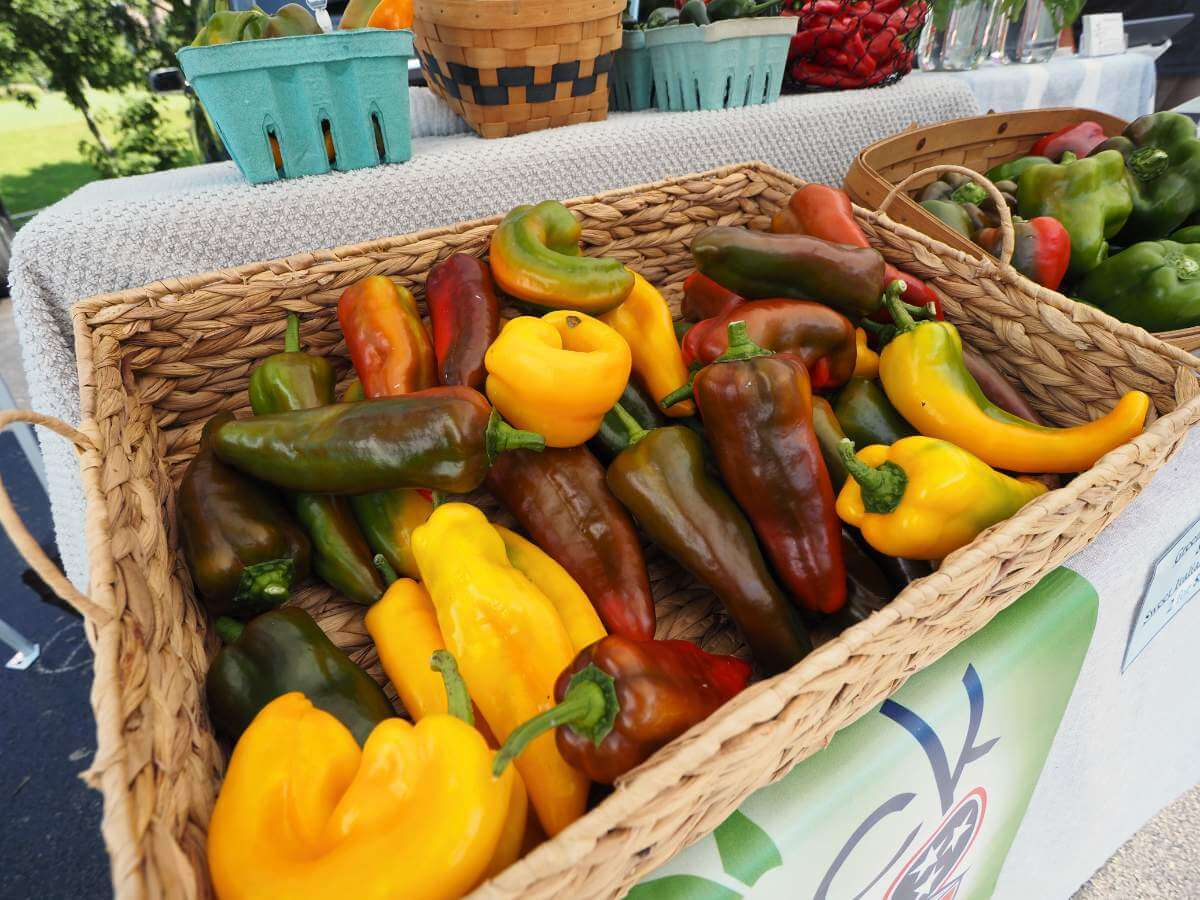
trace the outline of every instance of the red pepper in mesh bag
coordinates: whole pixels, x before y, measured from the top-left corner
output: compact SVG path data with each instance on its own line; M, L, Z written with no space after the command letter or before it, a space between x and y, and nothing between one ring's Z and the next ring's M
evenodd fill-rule
M859 0L855 3L836 0L806 0L793 3L783 14L796 16L801 20L789 48L788 76L793 81L820 87L865 87L883 82L912 69L914 55L905 42L905 36L921 25L928 11L928 2L921 0L904 7L901 0Z

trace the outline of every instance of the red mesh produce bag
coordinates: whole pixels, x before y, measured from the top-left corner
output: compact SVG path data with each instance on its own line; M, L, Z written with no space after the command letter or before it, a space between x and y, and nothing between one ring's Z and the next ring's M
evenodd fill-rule
M857 0L785 0L781 14L800 18L798 30L791 42L784 81L785 88L851 89L889 84L904 76L913 68L917 38L929 8L928 0Z

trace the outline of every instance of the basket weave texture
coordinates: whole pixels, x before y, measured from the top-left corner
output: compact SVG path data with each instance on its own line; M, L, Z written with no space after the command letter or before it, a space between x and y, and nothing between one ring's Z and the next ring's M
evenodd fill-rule
M304 344L349 371L335 307L343 288L369 275L389 274L421 296L428 268L453 252L484 253L496 218L164 282L80 302L73 310L84 416L79 432L54 425L81 448L92 578L89 599L58 579L53 586L83 610L96 659L92 698L98 729L98 753L87 779L105 794L103 831L111 857L115 894L122 898L209 895L204 835L225 761L204 713L203 678L217 642L192 594L175 527L175 488L207 418L220 410L248 412L247 381L252 366L282 346L285 310L301 314ZM690 842L712 830L752 791L780 777L918 671L970 635L1091 538L1140 491L1200 417L1200 400L1192 358L1142 331L1019 281L990 262L965 256L874 213L857 209L858 222L890 261L934 284L966 339L1026 389L1033 406L1055 424L1075 423L1104 412L1130 387L1150 394L1156 419L1145 433L946 559L935 574L913 584L884 610L826 643L790 671L754 686L626 777L600 806L477 891L479 898L614 897ZM683 279L691 271L690 240L713 224L762 226L801 182L757 162L575 200L568 204L583 221L585 252L617 257L662 286L676 309ZM711 650L740 653L742 644L713 595L653 549L647 557L657 603L659 637L688 638ZM296 598L335 640L378 677L379 667L358 608L313 585ZM1 501L0 520L41 570L50 567ZM9 413L0 422L36 419L36 414Z
M441 0L414 0L414 40L428 84L482 137L493 138L607 118L609 98L608 78L622 40L620 20L625 0Z

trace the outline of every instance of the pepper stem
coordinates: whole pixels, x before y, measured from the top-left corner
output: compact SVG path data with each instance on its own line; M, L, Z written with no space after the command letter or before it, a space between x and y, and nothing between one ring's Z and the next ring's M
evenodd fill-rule
M455 658L448 650L440 649L432 654L430 662L431 669L440 673L443 678L447 695L448 712L469 725L474 726L474 718L470 698L464 681L459 671Z
M518 449L528 449L539 453L545 449L545 440L543 436L533 432L516 429L504 422L498 412L493 408L485 434L485 447L489 462L493 462L501 452Z
M236 643L240 638L245 629L245 625L229 617L222 616L218 618L215 624L215 628L222 642L226 644Z
M1165 150L1155 147L1142 147L1131 154L1128 160L1128 169L1141 181L1148 181L1158 177L1165 172L1169 164L1169 155Z
M870 513L886 514L896 510L902 498L908 481L905 471L894 463L887 461L878 467L870 467L855 456L853 441L845 437L838 443L838 452L849 474L859 484L865 510Z
M537 715L514 729L495 756L492 775L499 777L509 762L516 758L534 739L556 727L565 726L599 745L611 731L620 708L613 677L590 663L571 678L561 703Z
M627 433L628 443L626 449L633 446L645 437L649 432L627 411L617 402L612 410L620 420ZM669 397L680 392L676 391ZM690 382L688 386L690 395Z
M299 352L301 348L300 342L299 321L298 315L294 313L289 313L287 319L287 323L285 335L285 352Z
M1189 281L1200 275L1200 263L1191 257L1181 253L1173 260L1176 277L1182 281Z
M957 203L968 203L979 204L988 197L987 191L980 185L974 182L967 182L963 183L951 193L950 200Z
M907 285L903 280L897 279L887 285L883 296L882 303L890 315L898 333L903 333L911 330L916 327L916 322L905 307L905 305L899 296L907 290Z
M385 583L390 585L399 579L399 575L383 554L375 554L372 561L377 570L379 571Z
M1059 164L1063 164L1072 163L1078 160L1078 155L1071 151L1067 150L1062 153L1059 160Z
M678 403L692 398L693 394L693 386L695 373L692 373L687 382L683 385L662 398L659 402L660 407L664 409L668 409Z
M716 358L714 362L738 361L756 357L775 355L770 351L757 344L749 337L746 322L742 320L729 322L727 329L727 350Z

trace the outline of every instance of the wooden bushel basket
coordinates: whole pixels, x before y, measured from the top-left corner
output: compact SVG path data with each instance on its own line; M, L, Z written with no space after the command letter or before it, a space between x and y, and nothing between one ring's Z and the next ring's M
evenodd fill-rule
M218 641L192 591L175 524L175 492L205 421L220 410L248 413L247 382L252 367L282 347L286 311L300 314L306 349L332 358L345 381L350 373L335 308L342 290L370 274L388 274L423 298L426 272L453 252L485 253L498 217L177 279L82 301L73 308L84 417L78 429L33 413L0 413L0 427L18 420L47 425L78 445L87 500L91 583L87 597L72 588L37 547L0 490L0 519L22 552L57 592L83 612L96 659L92 695L99 747L87 779L104 793L104 832L117 897L208 896L205 835L225 761L205 713L203 681ZM1197 375L1192 358L1136 328L1032 285L990 260L967 256L874 212L854 210L869 239L889 261L927 281L944 295L946 312L969 342L1018 385L1051 424L1074 424L1105 412L1131 387L1151 395L1151 421L1144 433L945 559L936 573L909 586L886 608L821 646L788 672L756 684L622 779L598 807L474 892L489 899L615 897L683 847L714 829L753 791L779 778L920 670L982 627L1054 567L1087 544L1145 486L1200 418ZM683 280L693 267L688 247L695 234L716 223L761 228L802 182L760 163L748 163L569 201L582 223L586 254L616 257L662 287L677 311ZM713 595L662 554L651 551L647 560L657 603L659 637L688 638L711 650L739 653L742 642ZM363 609L312 583L290 601L307 608L336 642L379 678L378 659L363 626ZM481 492L471 497L492 512L496 505Z

